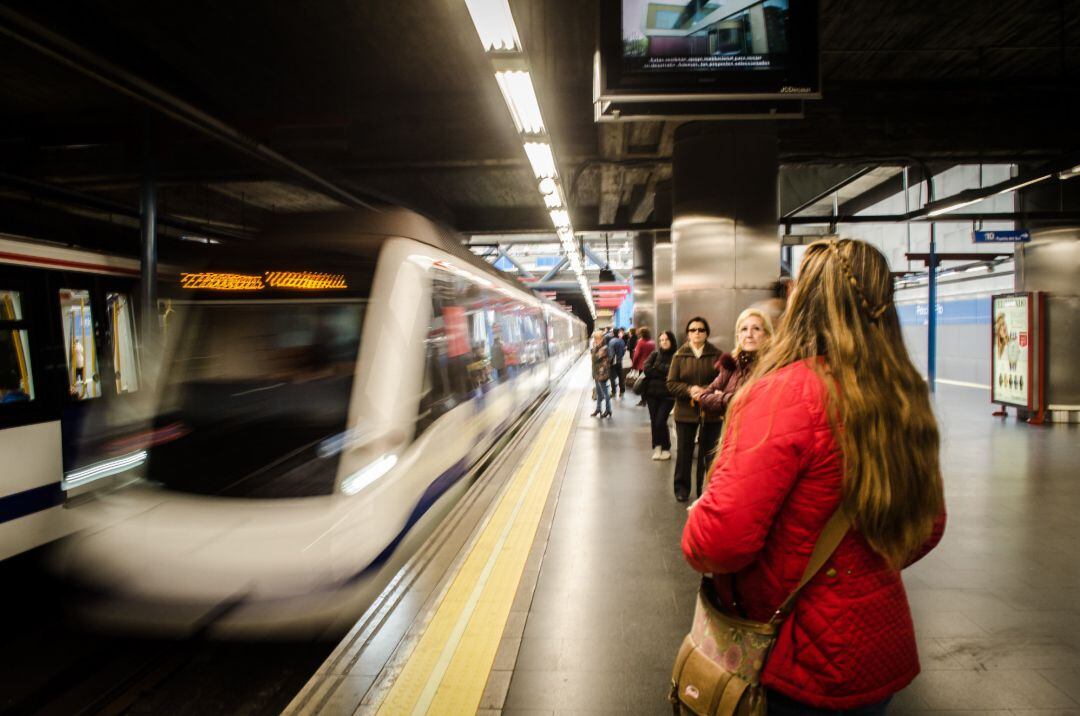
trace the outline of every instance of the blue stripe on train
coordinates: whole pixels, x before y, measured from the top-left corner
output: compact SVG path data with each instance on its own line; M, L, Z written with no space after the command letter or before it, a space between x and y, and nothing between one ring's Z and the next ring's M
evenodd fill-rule
M375 558L369 565L344 581L350 583L362 578L387 561L410 530L431 507L437 502L439 498L468 472L465 458L457 462L433 481L427 488L414 508L402 529ZM513 421L509 418L502 421L499 426L481 436L478 442L482 442L488 435L501 433Z
M947 300L938 301L938 326L952 325L991 324L991 313L990 296L976 298ZM928 304L924 302L897 304L897 310L901 325L926 325L928 318Z
M11 521L62 504L64 500L64 493L59 482L34 488L0 498L0 523Z

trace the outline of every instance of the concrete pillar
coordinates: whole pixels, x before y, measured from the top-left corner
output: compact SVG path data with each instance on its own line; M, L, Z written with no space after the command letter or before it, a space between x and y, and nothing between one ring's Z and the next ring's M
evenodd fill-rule
M633 326L646 326L655 332L656 320L653 280L653 248L654 238L652 232L639 232L633 239L633 301L634 305L633 320Z
M1023 226L1032 230L1031 243L1016 245L1015 291L1047 291L1046 314L1047 331L1046 398L1049 420L1076 420L1080 414L1080 363L1075 359L1080 350L1080 227L1028 222ZM1075 210L1080 208L1080 180L1072 179L1064 182L1050 180L1021 191L1019 209L1026 211L1040 211Z
M709 320L714 344L723 350L732 350L735 318L746 306L769 297L772 285L779 277L780 249L777 226L778 213L777 188L779 169L775 128L770 122L693 122L676 129L673 165L673 214L672 229L673 279L673 320L680 343L685 339L681 332L689 318L699 314Z
M672 281L673 266L672 247L669 233L661 232L656 236L653 248L653 277L655 312L655 331L657 335L666 330L673 330L673 304Z

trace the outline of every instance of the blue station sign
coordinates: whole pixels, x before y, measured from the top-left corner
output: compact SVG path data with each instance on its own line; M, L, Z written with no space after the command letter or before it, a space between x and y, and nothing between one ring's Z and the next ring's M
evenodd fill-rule
M1025 243L1030 241L1030 232L1027 230L995 230L991 231L973 231L973 243Z

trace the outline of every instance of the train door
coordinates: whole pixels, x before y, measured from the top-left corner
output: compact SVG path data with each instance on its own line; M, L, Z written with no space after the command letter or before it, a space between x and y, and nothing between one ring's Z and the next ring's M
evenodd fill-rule
M63 453L65 473L94 461L107 452L106 443L111 433L120 428L129 396L139 390L140 374L133 294L134 283L129 280L86 274L62 273L54 276L50 287L53 309L59 325L54 337L59 343L66 397L62 418Z

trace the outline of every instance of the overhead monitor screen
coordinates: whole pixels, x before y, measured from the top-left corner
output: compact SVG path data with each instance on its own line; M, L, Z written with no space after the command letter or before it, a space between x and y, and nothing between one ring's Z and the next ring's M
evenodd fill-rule
M812 99L820 97L818 22L818 0L600 0L599 47L595 99L641 102L658 101L721 101L768 98L781 99Z
M623 72L666 73L677 71L706 72L760 70L785 70L790 61L788 36L790 19L789 0L697 0L674 2L653 2L649 0L622 0Z

